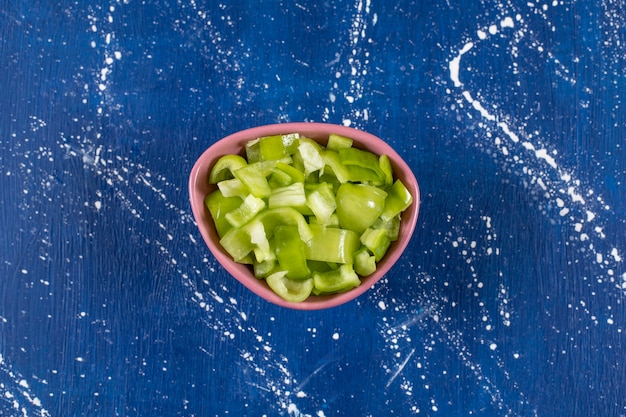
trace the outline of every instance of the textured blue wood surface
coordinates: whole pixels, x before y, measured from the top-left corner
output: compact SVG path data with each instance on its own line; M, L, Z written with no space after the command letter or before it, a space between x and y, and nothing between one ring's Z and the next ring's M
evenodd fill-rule
M626 111L626 7L620 1L381 1L309 2L93 1L70 2L2 0L0 10L0 325L0 415L15 416L410 416L626 416L626 227ZM224 272L203 243L192 218L186 189L188 172L201 152L223 136L252 126L288 121L315 121L349 125L380 136L394 146L414 170L422 190L422 208L416 232L404 256L385 279L356 301L328 311L304 312L282 309L258 299Z

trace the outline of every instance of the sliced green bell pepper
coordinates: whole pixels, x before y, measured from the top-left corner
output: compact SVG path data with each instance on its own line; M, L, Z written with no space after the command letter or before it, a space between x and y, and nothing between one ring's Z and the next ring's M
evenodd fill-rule
M338 182L342 184L348 182L350 179L348 171L346 166L341 163L338 152L333 150L327 149L321 152L321 156L325 164L325 172L330 168L331 173L335 176Z
M321 170L325 164L323 159L321 155L321 150L318 145L316 146L315 142L310 141L306 141L300 140L300 143L298 147L298 152L303 161L305 178L313 172Z
M262 261L275 258L275 254L270 247L269 240L273 235L274 230L281 225L289 225L296 226L301 240L305 242L311 239L312 235L311 229L302 214L293 208L289 207L278 207L280 208L268 209L260 212L251 220L241 227L229 229L220 240L220 244L231 256L238 263L253 251L257 261Z
M387 193L381 189L371 185L361 184L344 183L339 188L336 195L337 207L336 211L338 216L340 226L345 229L349 229L359 233L363 232L367 228L379 217L383 210Z
M295 168L291 165L286 164L282 162L278 162L275 168L276 170L280 170L288 174L291 178L292 183L299 182L305 182L305 177L303 172Z
M277 266L278 264L276 259L272 259L261 262L255 260L252 264L255 277L260 278L264 278L277 271ZM271 240L270 243L271 245Z
M279 271L268 276L266 279L268 286L278 295L286 301L295 302L301 302L307 299L310 295L313 288L313 279L311 278L300 280L291 279L286 276L287 272L285 271Z
M304 244L301 240L296 226L278 226L274 232L274 240L276 247L276 256L281 269L287 271L286 277L293 279L304 279L310 277L311 273L307 265L305 254Z
M327 225L331 223L331 215L335 212L337 205L334 192L332 186L325 182L313 186L306 196L306 203L313 213L314 214L318 224Z
M209 184L216 184L221 181L234 178L234 171L247 165L246 159L239 155L235 154L228 154L219 158L211 170L209 176Z
M268 204L270 208L283 207L301 207L307 205L307 197L305 193L304 183L300 182L297 182L290 185L272 190L271 194L268 199Z
M413 200L412 195L400 180L396 180L388 191L388 195L385 201L384 208L381 214L381 218L385 221L388 221L408 208Z
M360 237L361 243L374 255L376 262L380 261L387 251L389 247L391 242L386 233L386 229L377 229L367 228Z
M342 160L340 153L353 151L369 153L355 148L342 148L337 151L327 149L321 152L321 156L324 161L326 168L330 168L330 172L335 176L338 182L342 184L348 182L358 183L363 182L371 183L377 185L382 185L384 181L383 175L378 166L378 160L376 157L376 164L370 165L370 163L374 161L370 158L366 158L370 161L362 161L352 164L345 164ZM359 156L351 153L344 156L350 156L356 158Z
M245 198L240 206L225 214L226 220L234 227L240 227L251 219L266 207L265 201L255 197L251 194L245 197Z
M339 268L337 264L320 261L307 260L307 265L311 272L326 272L332 269L334 269Z
M401 213L388 220L383 220L380 216L371 226L371 228L376 229L385 229L387 236L390 240L390 241L394 241L398 239L401 222Z
M256 261L261 262L272 260L276 259L276 253L271 247L268 235L263 224L257 221L253 221L246 225L245 229L250 238L250 242L254 245L253 250Z
M220 238L220 244L236 262L245 263L241 261L246 258L256 247L254 243L252 243L249 231L244 228L231 228Z
M313 285L317 293L324 294L342 292L359 286L361 282L358 276L354 270L352 264L343 264L338 269L325 272L313 272Z
M239 196L231 197L225 197L221 191L218 189L206 196L204 201L214 222L218 236L222 237L226 232L232 228L232 225L226 219L226 214L238 208L242 204L242 200Z
M250 193L247 187L237 178L232 178L234 179L223 180L217 183L217 187L222 193L226 197L240 197L242 200Z
M348 176L349 181L355 183L365 183L374 185L379 186L384 184L384 179L375 171L371 169L356 165L345 165Z
M297 149L299 142L299 135L294 133L295 134L277 135L268 136L259 138L259 161L275 160L279 160L286 156L292 155Z
M314 140L294 134L262 137L248 142L245 148L247 160L239 155L228 155L220 158L209 173L209 181L217 184L218 189L206 196L205 203L214 221L222 246L236 262L249 264L257 277L266 279L269 286L282 298L292 301L302 301L312 294L325 294L346 291L360 284L359 276L368 276L376 270L376 263L383 258L392 242L398 238L402 213L412 202L412 196L401 181L394 181L390 157L352 147L352 139L330 134L325 148Z
M279 207L265 210L258 214L251 222L257 221L262 223L268 235L271 235L278 226L285 225L296 226L301 240L305 243L313 237L312 232L309 225L303 215L295 209L291 207ZM248 226L245 224L244 228Z
M384 178L384 174L380 168L379 163L379 157L373 153L368 151L351 147L349 148L343 148L338 150L340 162L345 165L352 166L356 166L373 171L378 179L383 180Z
M334 150L336 151L343 148L349 148L353 145L353 140L344 136L339 135L335 134L330 134L327 142L326 149Z
M357 274L361 276L365 277L370 275L376 271L376 263L375 256L371 255L368 249L364 246L355 252L354 257L354 269Z
M250 163L260 162L260 139L255 139L247 142L245 148L246 158L249 164Z
M361 245L358 234L350 230L332 227L328 227L312 224L309 226L312 233L312 238L305 242L305 257L309 260L338 263L344 264L353 262L353 254Z
M285 152L282 139L282 135L276 135L270 136L263 137L259 139L259 161L277 160L285 156Z
M263 198L268 197L271 193L271 189L267 180L267 178L270 174L272 169L276 166L277 161L262 161L247 165L235 171L233 175L243 183L251 194L258 198Z
M285 186L290 185L297 182L304 182L305 180L304 173L291 165L287 164L283 162L279 161L273 169L270 179L270 186L274 186L276 188Z
M381 154L379 157L379 166L384 176L384 186L388 186L392 185L393 181L393 170L390 159L387 154Z

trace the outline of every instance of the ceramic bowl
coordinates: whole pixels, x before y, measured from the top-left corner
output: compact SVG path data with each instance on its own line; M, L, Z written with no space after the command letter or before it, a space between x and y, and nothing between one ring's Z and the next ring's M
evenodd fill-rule
M420 203L420 193L416 179L410 168L397 153L386 142L371 134L348 127L330 124L301 122L267 125L248 129L230 135L216 142L201 155L194 165L189 178L189 187L191 207L202 237L217 260L231 275L251 291L269 302L285 307L302 310L316 310L334 307L353 300L368 290L386 274L398 260L407 246L412 235L417 221ZM392 243L388 251L378 264L377 269L372 275L362 278L362 285L347 292L337 294L320 296L311 295L306 301L296 303L285 301L272 291L264 280L256 278L249 266L234 262L221 246L210 214L204 203L205 196L217 187L208 183L208 175L212 166L221 156L232 153L245 155L245 144L250 140L264 136L290 133L297 133L315 140L325 146L329 135L333 133L352 138L354 147L368 150L376 154L387 154L391 161L395 178L401 179L413 196L413 204L403 213L398 239Z

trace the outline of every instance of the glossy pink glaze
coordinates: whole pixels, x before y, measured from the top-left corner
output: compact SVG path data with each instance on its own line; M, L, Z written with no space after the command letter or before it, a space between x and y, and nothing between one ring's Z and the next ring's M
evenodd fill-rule
M413 233L417 221L420 203L420 191L415 177L408 165L401 158L387 143L371 134L351 128L332 124L299 122L269 125L252 128L232 134L220 140L207 149L199 158L192 169L189 180L190 201L195 219L204 240L217 260L232 276L257 295L272 303L293 309L312 310L331 308L353 300L368 290L387 273L400 257L408 244ZM395 177L401 180L413 195L414 202L403 214L398 240L393 242L384 258L378 264L377 271L372 275L362 278L362 285L345 293L321 296L311 296L303 302L295 303L283 300L270 289L264 280L256 278L248 266L234 262L221 246L210 214L204 203L205 196L217 187L208 183L208 173L215 162L222 156L228 154L244 154L244 146L250 140L264 136L289 133L296 133L316 140L322 144L326 144L329 134L334 133L353 139L355 147L368 150L376 154L387 154L391 160Z

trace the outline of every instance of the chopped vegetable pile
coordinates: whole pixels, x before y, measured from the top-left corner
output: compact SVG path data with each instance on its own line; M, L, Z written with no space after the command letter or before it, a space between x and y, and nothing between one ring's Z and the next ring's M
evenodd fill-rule
M209 172L209 182L218 188L206 196L205 203L214 221L221 245L236 262L250 265L256 277L266 280L269 287L282 298L291 302L302 302L310 296L344 292L361 285L360 278L372 274L390 246L398 237L402 212L414 201L405 185L394 177L389 157L353 147L352 139L331 133L325 148L312 139L294 133L263 137L247 142L244 157L234 154L221 156Z

